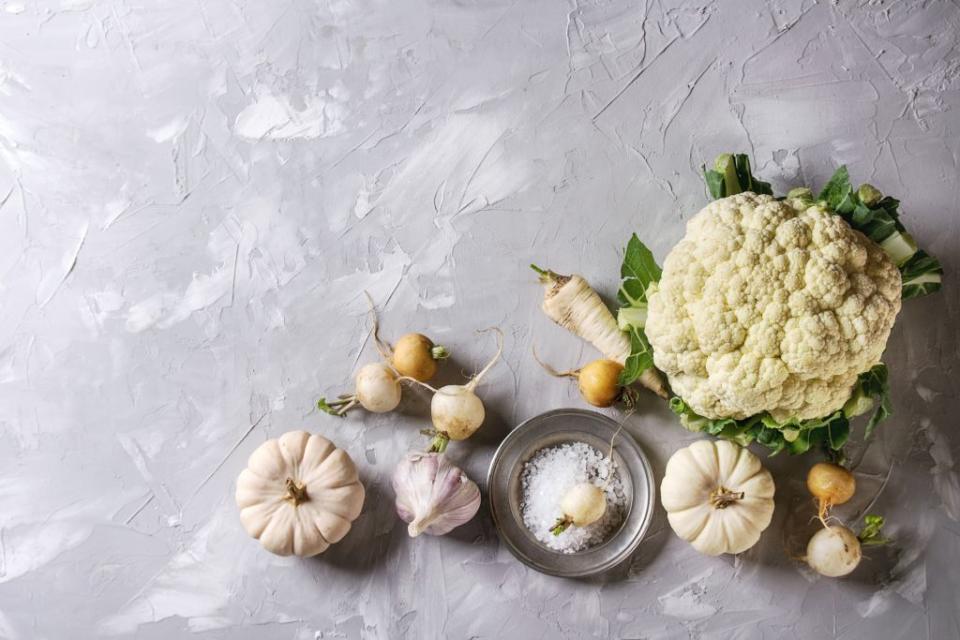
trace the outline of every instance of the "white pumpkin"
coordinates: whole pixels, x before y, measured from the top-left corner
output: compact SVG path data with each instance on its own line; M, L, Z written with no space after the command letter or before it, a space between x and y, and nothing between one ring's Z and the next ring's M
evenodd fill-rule
M763 468L758 458L747 449L727 441L701 440L674 453L668 462L661 486L661 501L668 515L669 522L676 535L691 543L698 552L713 556L725 553L739 553L752 547L771 522L774 506L774 482L769 472Z
M349 455L324 437L301 431L284 433L279 439L268 440L255 450L248 460L248 466L238 477L235 498L240 511L240 519L248 534L260 541L267 550L279 555L312 556L321 553L344 537L361 511L365 494L355 466Z

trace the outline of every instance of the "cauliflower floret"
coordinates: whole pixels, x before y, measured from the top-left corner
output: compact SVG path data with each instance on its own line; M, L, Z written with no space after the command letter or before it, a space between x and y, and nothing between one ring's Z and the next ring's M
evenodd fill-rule
M668 375L672 388L697 413L708 418L744 418L766 411L778 420L815 418L828 415L844 405L859 374L878 363L901 305L901 281L899 271L880 247L847 225L840 217L816 207L747 192L714 201L688 222L686 237L668 254L659 284L650 290L646 334L653 346L655 365Z

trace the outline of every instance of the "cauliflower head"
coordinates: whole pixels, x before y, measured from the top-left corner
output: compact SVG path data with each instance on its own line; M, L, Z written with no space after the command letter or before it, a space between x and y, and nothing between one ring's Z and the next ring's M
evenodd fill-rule
M708 418L742 419L765 411L778 421L823 417L843 407L859 375L879 361L901 305L901 275L882 249L831 212L798 200L777 201L773 197L746 192L712 202L688 222L686 237L675 246L666 259L661 280L648 291L649 309L645 332L653 348L655 365L667 374L673 390L697 413Z

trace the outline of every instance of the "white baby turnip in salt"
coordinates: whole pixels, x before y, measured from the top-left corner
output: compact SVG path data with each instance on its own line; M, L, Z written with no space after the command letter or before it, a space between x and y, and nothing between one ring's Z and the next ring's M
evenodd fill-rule
M586 527L601 519L606 512L607 502L606 490L613 476L609 475L603 485L598 486L591 482L582 482L574 485L567 490L561 499L559 506L563 515L557 520L551 532L554 536L558 536L571 526ZM607 458L609 465L613 467L613 454L614 442L624 425L622 421L611 438ZM632 415L632 409L626 416Z
M585 527L599 520L605 513L607 504L604 489L589 482L583 482L575 485L566 492L560 502L560 506L564 515L551 530L554 535L559 535L571 525Z

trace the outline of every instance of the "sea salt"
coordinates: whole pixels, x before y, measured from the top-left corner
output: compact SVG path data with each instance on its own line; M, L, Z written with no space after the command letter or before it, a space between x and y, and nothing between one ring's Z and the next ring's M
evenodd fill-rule
M522 500L520 506L524 524L537 540L552 550L570 554L595 546L605 541L622 524L626 511L627 495L616 463L594 447L582 442L572 442L542 449L535 453L524 465L521 475ZM585 527L570 526L558 536L551 532L563 514L559 504L567 490L581 482L589 482L604 490L607 505L604 515L597 521Z

